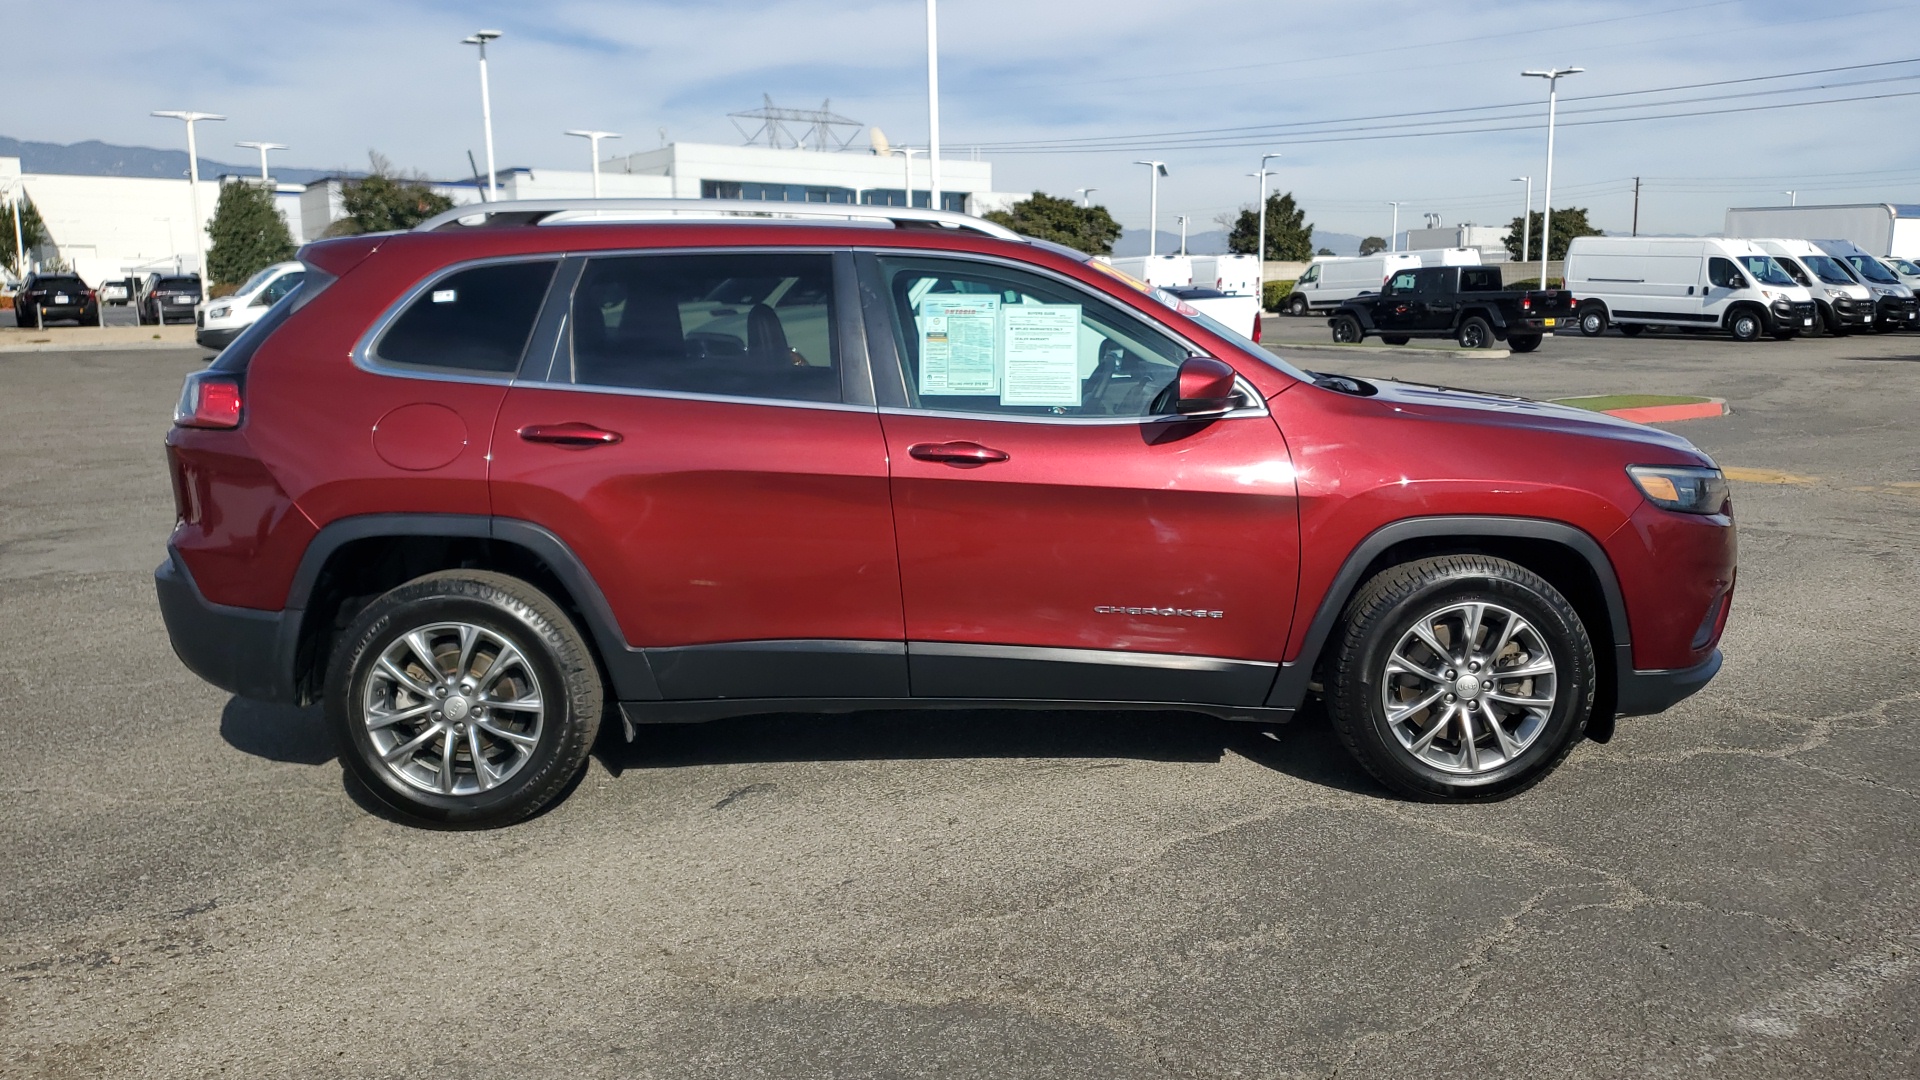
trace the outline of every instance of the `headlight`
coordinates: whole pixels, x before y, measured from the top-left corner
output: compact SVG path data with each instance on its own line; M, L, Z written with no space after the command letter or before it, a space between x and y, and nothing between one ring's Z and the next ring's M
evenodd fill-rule
M1626 468L1629 475L1648 500L1665 509L1683 513L1704 514L1720 513L1727 507L1728 489L1724 476L1719 469L1681 466L1636 466Z
M231 309L227 306L214 306L207 311L210 318L223 318L227 316Z

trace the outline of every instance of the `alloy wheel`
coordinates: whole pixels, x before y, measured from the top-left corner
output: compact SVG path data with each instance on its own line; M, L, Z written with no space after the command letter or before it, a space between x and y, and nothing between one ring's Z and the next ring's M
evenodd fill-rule
M471 623L443 622L418 627L400 635L386 647L368 675L363 700L363 716L374 751L386 770L406 785L424 791L457 796L489 791L514 776L531 758L540 741L547 713L538 674L522 651L497 632Z
M1381 684L1381 701L1388 726L1401 748L1425 765L1452 774L1480 775L1507 766L1537 740L1551 717L1558 697L1557 666L1541 631L1512 608L1478 601L1448 604L1416 620L1389 654Z

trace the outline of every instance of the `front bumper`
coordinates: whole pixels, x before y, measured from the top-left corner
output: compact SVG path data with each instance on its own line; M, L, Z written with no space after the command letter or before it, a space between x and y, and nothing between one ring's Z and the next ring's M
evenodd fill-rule
M155 570L155 584L160 610L175 653L190 670L218 688L240 696L274 703L297 704L294 661L301 611L278 612L226 606L206 600L185 567L170 550L168 559Z
M1716 648L1705 661L1686 669L1644 671L1624 669L1618 675L1616 713L1621 716L1639 716L1662 712L1699 691L1718 673L1723 661L1722 653Z
M233 342L241 332L241 328L215 329L207 329L203 327L197 331L195 337L196 343L203 347L216 350L222 350Z
M1871 300L1842 298L1829 301L1829 307L1839 325L1850 328L1870 326L1874 320L1875 306Z
M1896 329L1920 329L1920 302L1914 299L1890 296L1882 296L1876 305L1875 324Z
M1815 328L1817 321L1817 309L1812 302L1798 303L1781 301L1772 305L1767 309L1773 332L1788 332L1799 333L1809 331Z

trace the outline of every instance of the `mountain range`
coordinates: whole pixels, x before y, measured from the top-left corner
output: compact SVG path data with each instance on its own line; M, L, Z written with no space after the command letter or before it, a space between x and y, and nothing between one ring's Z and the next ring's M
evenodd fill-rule
M0 135L0 157L19 157L23 173L169 178L185 178L189 158L185 151L115 145L93 140L68 145L19 140ZM357 170L284 167L274 162L270 171L276 179L292 183L306 183L328 176L355 174ZM201 178L210 179L226 174L255 175L258 171L257 159L240 165L202 157L198 160Z

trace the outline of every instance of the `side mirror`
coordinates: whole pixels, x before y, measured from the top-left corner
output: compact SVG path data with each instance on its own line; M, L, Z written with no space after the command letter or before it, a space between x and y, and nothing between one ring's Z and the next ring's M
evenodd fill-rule
M1213 357L1193 356L1182 362L1177 372L1174 411L1178 414L1191 417L1203 417L1224 414L1235 406L1236 373L1229 365Z

